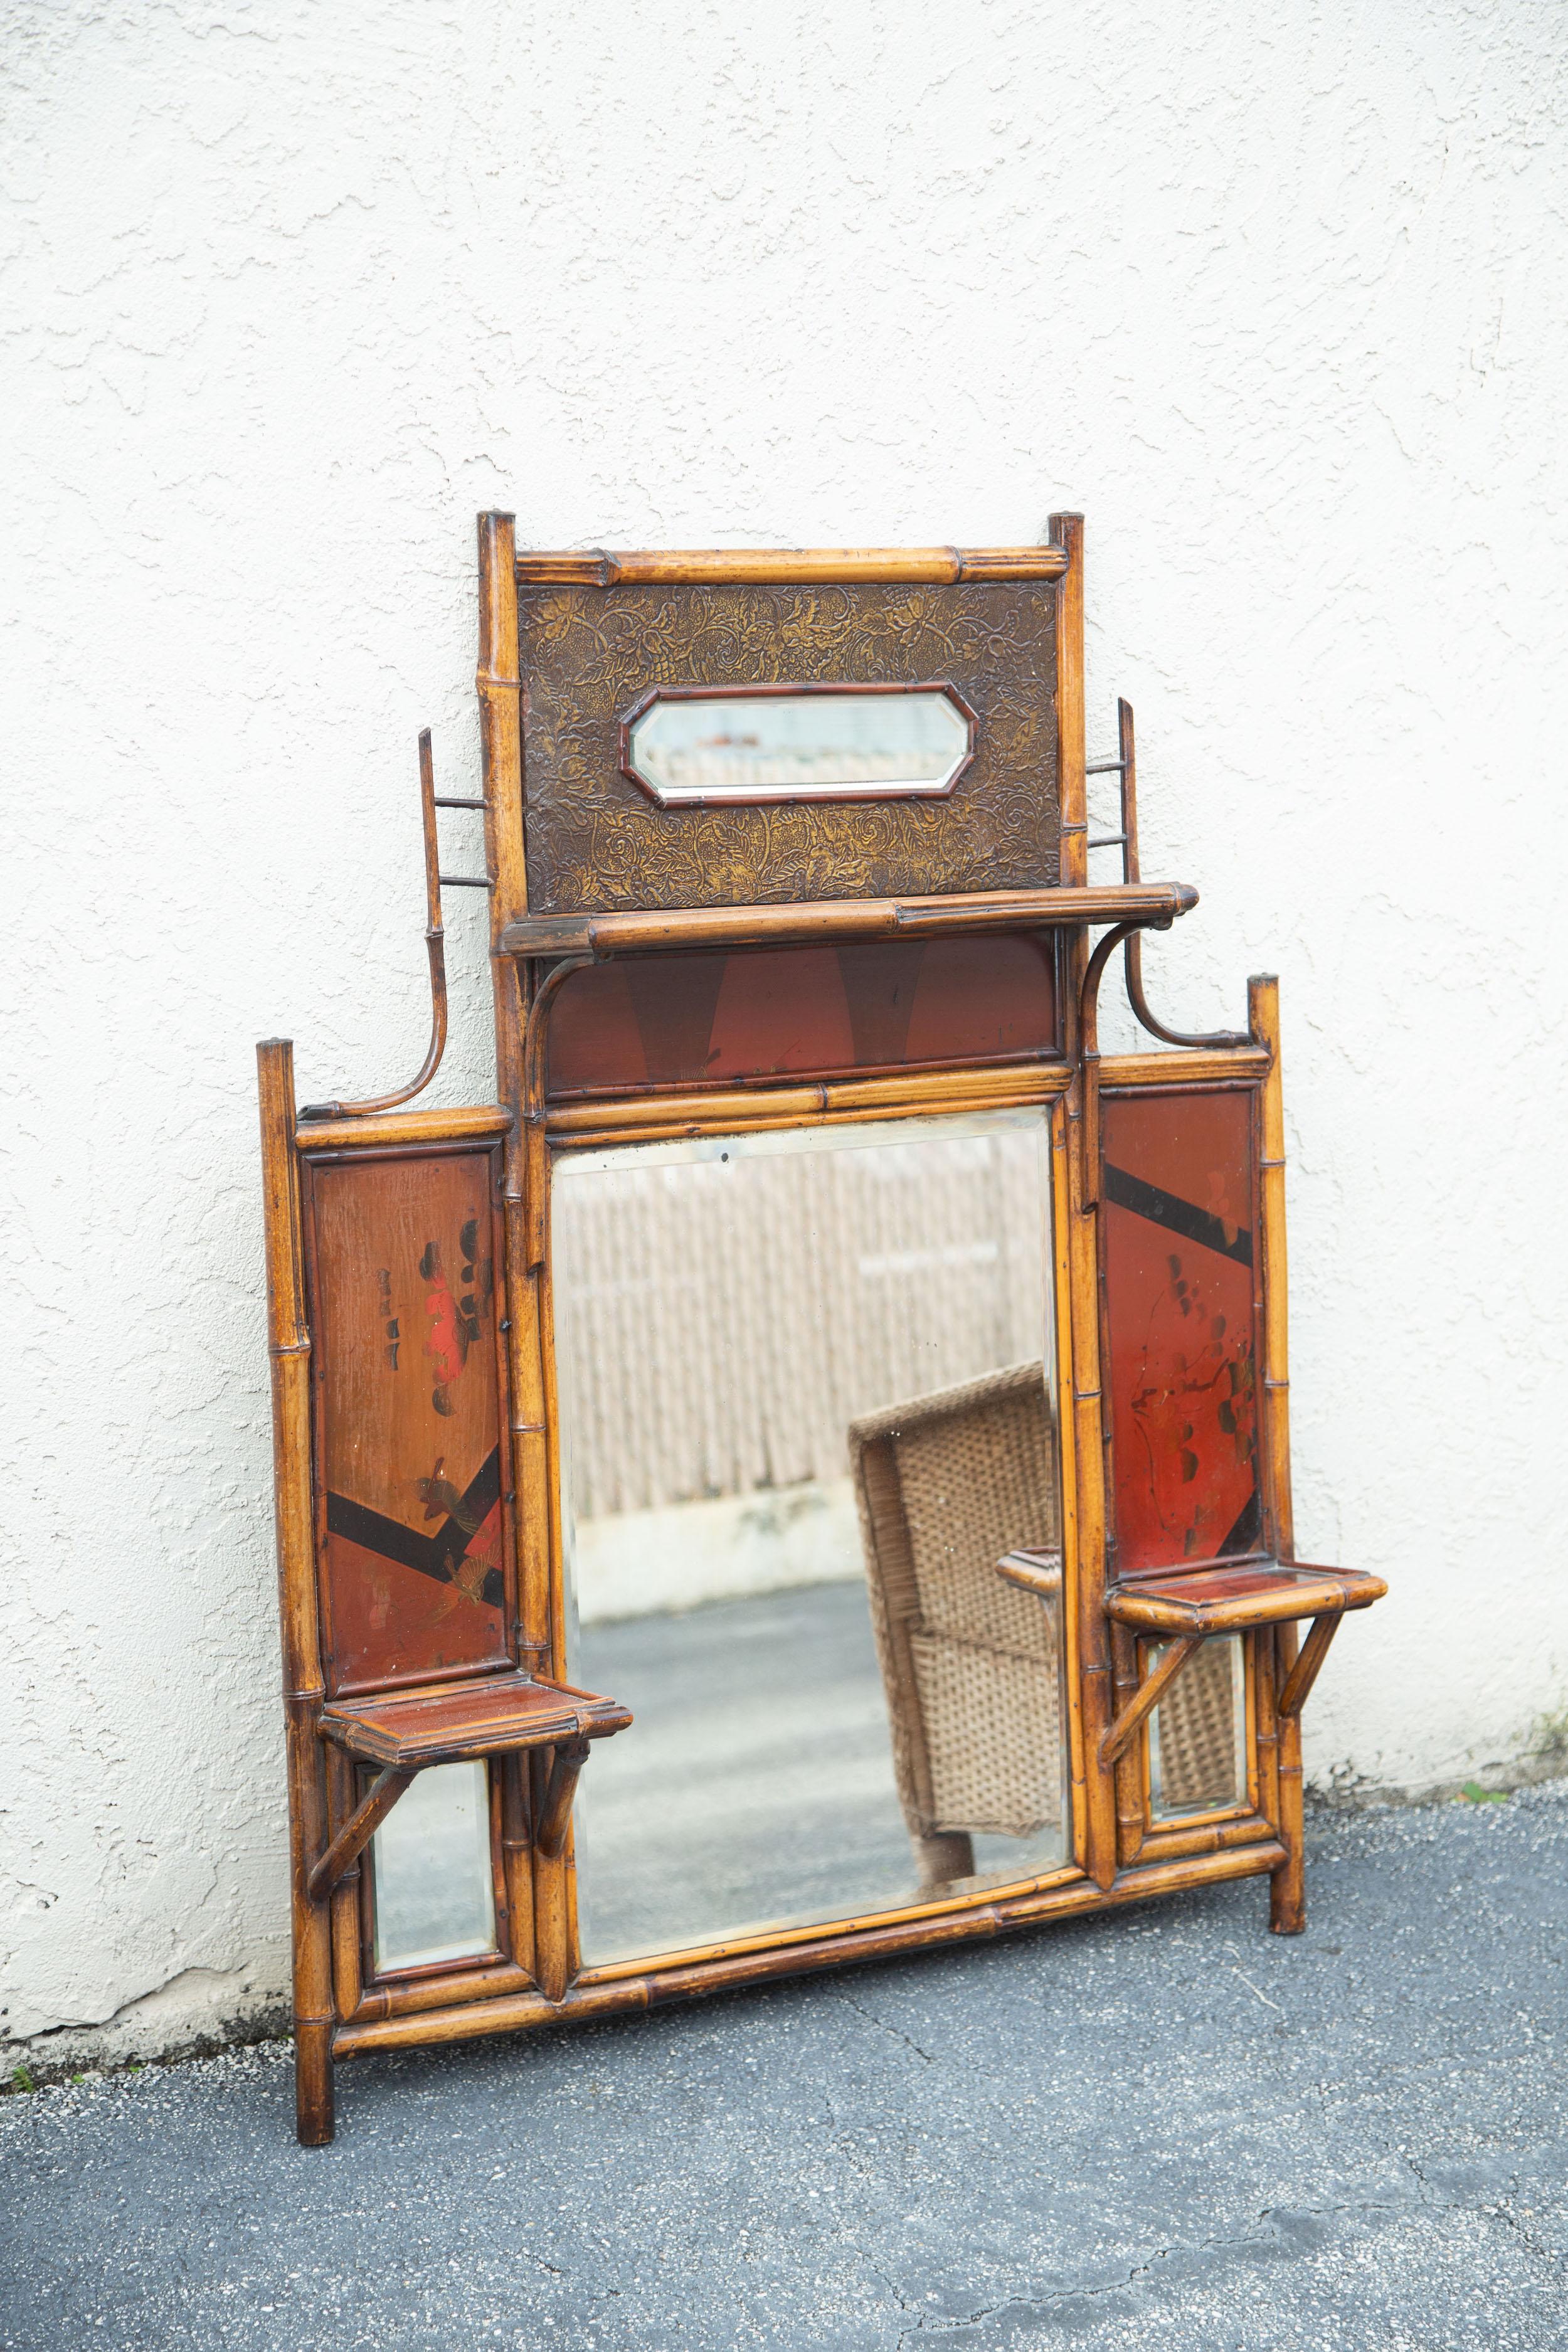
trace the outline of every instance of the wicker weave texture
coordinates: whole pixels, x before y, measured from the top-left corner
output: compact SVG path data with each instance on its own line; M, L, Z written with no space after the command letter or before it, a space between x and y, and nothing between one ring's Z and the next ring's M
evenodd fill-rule
M1050 1617L1036 1600L996 1574L996 1560L1017 1544L1050 1545L1057 1527L1048 1426L1040 1367L1024 1367L1021 1384L1006 1374L973 1387L982 1392L959 1408L917 1420L894 1440L921 1618L927 1630L1045 1661L1055 1654Z
M1061 1762L1058 1700L1054 1656L1047 1663L944 1637L916 1633L910 1637L916 1687L928 1749L938 1832L958 1830L1023 1835L1059 1818ZM1043 1622L1047 1612L1037 1601L1031 1604Z
M1240 1643L1235 1636L1206 1641L1181 1671L1169 1695L1155 1710L1158 1752L1157 1810L1163 1817L1241 1801L1242 1791L1237 1734L1237 1683L1244 1671Z
M900 1795L916 1841L937 1831L1027 1833L1061 1818L1060 1692L1058 1609L1007 1584L995 1571L1001 1554L1019 1545L1050 1546L1057 1530L1053 1444L1042 1363L1017 1365L858 1421L849 1433Z

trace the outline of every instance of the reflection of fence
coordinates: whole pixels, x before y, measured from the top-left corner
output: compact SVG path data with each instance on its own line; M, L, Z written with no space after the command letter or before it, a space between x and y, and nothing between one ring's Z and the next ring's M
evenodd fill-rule
M730 1162L632 1166L582 1174L556 1185L554 1220L563 1405L576 1508L584 1517L845 1475L847 1426L860 1414L1009 1364L1046 1356L1044 1149L1038 1129L848 1149L750 1156L738 1146Z
M656 762L659 780L671 791L690 794L723 792L758 792L769 789L824 791L864 782L920 782L939 779L952 759L939 754L935 761L918 751L861 752L832 748L769 751L742 742L731 745L661 750Z

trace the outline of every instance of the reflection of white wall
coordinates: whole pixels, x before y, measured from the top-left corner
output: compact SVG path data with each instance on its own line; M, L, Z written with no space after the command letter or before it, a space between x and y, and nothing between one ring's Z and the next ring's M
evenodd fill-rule
M574 1537L574 1580L579 1622L590 1623L689 1608L704 1602L803 1585L859 1579L864 1572L858 1515L848 1477L579 1520Z
M1521 1754L1568 1695L1568 1584L1561 1495L1568 933L1552 905L1564 863L1568 517L1558 481L1567 383L1561 12L1485 0L1368 8L1352 0L1091 0L1053 10L885 0L816 11L617 0L594 16L543 4L104 7L67 0L6 12L5 311L9 943L32 986L7 1034L8 1527L0 1968L6 2029L160 2040L282 1996L287 1906L251 1039L296 1036L302 1099L395 1083L419 1057L426 1022L413 737L430 721L444 787L475 787L473 510L512 504L535 546L1032 540L1056 504L1087 509L1091 741L1107 744L1119 690L1138 705L1146 869L1197 882L1203 906L1146 952L1154 1002L1182 1024L1234 1021L1248 969L1282 971L1289 1118L1294 1431L1302 1549L1384 1570L1393 1597L1342 1633L1307 1713L1308 1770L1379 1784L1439 1782ZM482 1100L491 1086L478 892L448 907L456 1037L442 1098ZM470 819L447 820L451 869L473 871Z

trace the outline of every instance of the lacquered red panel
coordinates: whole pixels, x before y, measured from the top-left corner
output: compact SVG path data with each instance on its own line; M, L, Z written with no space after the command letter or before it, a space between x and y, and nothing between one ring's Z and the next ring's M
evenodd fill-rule
M637 1089L997 1060L1051 1053L1058 1044L1051 949L1034 938L1001 936L629 958L586 970L564 982L552 1015L548 1091L556 1098Z
M469 1151L307 1165L318 1481L325 1501L320 1566L323 1659L330 1693L372 1689L507 1663L500 1421L496 1335L494 1172L491 1152Z
M1101 1212L1109 1356L1102 1376L1110 1418L1113 1522L1120 1574L1257 1549L1259 1539L1257 1371L1258 1349L1255 1326L1253 1095L1245 1089L1108 1097L1103 1104L1103 1190Z

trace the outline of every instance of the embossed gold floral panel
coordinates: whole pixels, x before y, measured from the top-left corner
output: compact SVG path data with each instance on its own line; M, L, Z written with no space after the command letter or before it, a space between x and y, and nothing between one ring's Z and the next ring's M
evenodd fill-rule
M529 905L535 914L1046 887L1059 879L1055 583L1028 582L784 586L744 584L521 587L519 593ZM623 724L652 688L826 684L922 684L946 680L974 715L974 755L947 799L660 809L621 770Z

